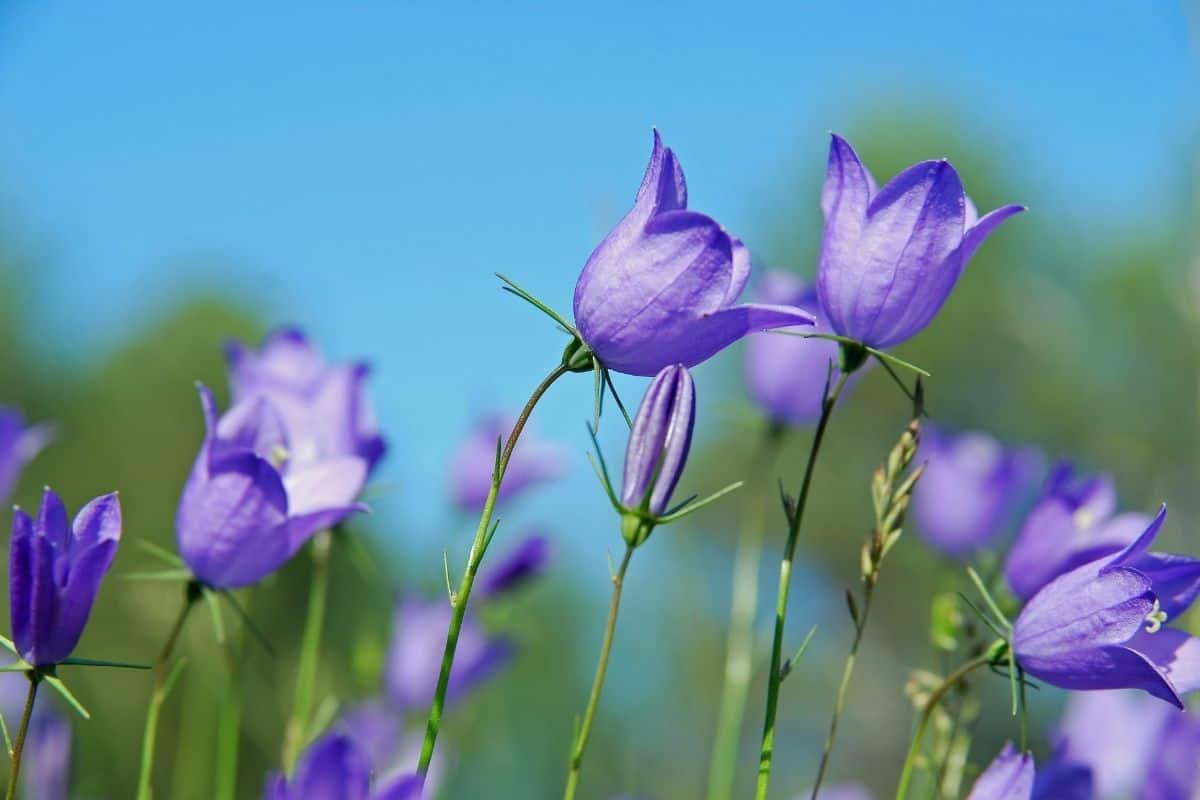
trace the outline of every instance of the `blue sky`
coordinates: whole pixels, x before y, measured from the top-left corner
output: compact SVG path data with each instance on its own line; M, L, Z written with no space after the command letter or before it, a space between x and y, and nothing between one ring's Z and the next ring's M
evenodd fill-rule
M1196 55L1183 7L1170 2L805 4L628 3L595 8L385 2L257 4L11 0L0 9L0 177L5 217L50 264L31 280L49 351L81 360L122 339L130 321L152 318L165 300L196 287L218 288L259 305L267 319L302 323L336 356L368 355L377 365L377 405L396 446L385 479L402 487L383 506L435 508L449 448L476 411L492 404L516 407L562 345L537 315L499 293L492 271L507 272L566 311L576 276L593 245L630 204L657 124L687 169L693 207L711 213L754 245L777 209L815 191L829 129L855 134L856 120L882 103L955 111L963 121L955 136L979 137L1026 195L1040 220L1084 230L1150 223L1180 202L1181 171L1193 162L1200 124ZM590 387L582 379L549 399L539 427L581 449ZM580 454L574 475L537 513L561 511L584 494L603 507ZM812 186L795 186L793 174L814 175ZM447 518L422 511L424 528Z

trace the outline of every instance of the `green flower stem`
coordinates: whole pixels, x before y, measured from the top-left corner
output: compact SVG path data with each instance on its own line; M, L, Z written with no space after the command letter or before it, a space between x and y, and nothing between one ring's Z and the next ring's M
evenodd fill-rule
M582 722L575 739L570 760L567 781L563 796L564 800L573 800L577 790L583 758L600 700L612 647L618 616L624 578L634 550L634 546L628 546L616 572L612 577L613 591L596 671L591 691Z
M241 676L244 660L245 620L223 649L226 682L217 710L217 732L215 770L215 800L235 800L237 791L237 768L239 752L243 703ZM248 611L252 594L247 592L244 611Z
M16 800L19 780L19 774L24 746L34 706L37 691L40 680L40 675L35 669L28 672L29 688L19 729L13 748L12 757L12 763L6 796L6 800Z
M869 617L873 592L873 583L865 583L861 610L855 620L855 635L845 663L835 702L835 706L810 800L816 800L821 785L826 772L835 741L839 720L843 710L848 689L856 663L858 652Z
M708 800L728 800L732 797L738 751L750 679L753 667L754 623L757 610L759 577L765 522L763 515L766 507L758 488L764 484L773 466L787 429L778 423L770 423L766 429L750 469L751 490L747 492L742 514L742 525L735 558L723 685L709 770Z
M559 363L543 380L534 391L522 410L501 451L494 469L491 484L459 587L451 599L452 612L439 677L428 718L418 769L420 775L425 776L428 772L440 727L449 682L458 640L475 578L493 532L492 519L499 490L514 449L526 423L536 405L553 383L571 371L567 365Z
M330 553L332 542L331 532L327 530L314 535L311 547L312 571L310 583L306 621L303 633L291 715L286 725L282 755L284 770L290 776L301 751L305 745L309 730L327 601Z
M834 406L850 374L842 370L823 401L822 410L813 438L796 506L790 516L788 535L781 563L770 669L756 792L756 800L765 800L768 796L780 686L783 678L782 669L783 640L792 567L803 515L817 458Z
M170 674L170 660L189 614L203 594L203 589L197 581L189 581L185 588L185 601L154 666L154 686L145 726L137 795L137 800L152 800L152 775L159 715L168 693L168 678Z
M963 664L946 678L931 694L923 708L903 766L896 793L896 800L905 800L911 780L912 772L921 748L921 742L933 713L943 697L964 678L976 669L990 663L993 657L991 652L987 652Z

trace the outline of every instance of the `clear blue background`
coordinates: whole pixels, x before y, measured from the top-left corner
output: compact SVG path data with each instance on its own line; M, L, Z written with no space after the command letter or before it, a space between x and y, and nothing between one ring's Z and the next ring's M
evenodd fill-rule
M1010 183L1029 188L1024 197L1040 225L1087 231L1145 227L1180 199L1188 176L1179 172L1197 138L1200 93L1185 9L1166 2L804 4L633 3L586 10L514 4L352 3L17 2L0 5L0 163L5 219L49 266L27 288L47 354L85 364L175 298L206 287L237 296L272 320L302 323L337 357L365 355L377 364L376 401L395 450L381 481L393 488L378 502L385 519L396 502L428 529L447 520L440 508L448 450L476 413L492 405L516 407L562 343L535 313L500 293L492 271L507 272L566 312L576 275L594 244L630 203L657 125L687 167L693 203L745 237L763 263L773 259L764 232L801 198L813 208L829 129L855 135L859 121L882 105L971 111L946 141L968 140L1008 167ZM582 380L550 398L539 428L580 450L589 386ZM574 501L591 479L580 455L572 478L542 512L554 513ZM912 152L912 159L956 153Z

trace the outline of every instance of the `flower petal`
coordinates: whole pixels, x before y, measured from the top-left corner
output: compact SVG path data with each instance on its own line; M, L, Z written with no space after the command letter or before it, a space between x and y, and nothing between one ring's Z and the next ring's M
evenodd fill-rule
M965 265L985 239L1003 222L1013 216L1026 210L1025 206L1017 205L1007 205L992 211L975 221L967 223L967 228L964 235L960 251L961 263Z
M966 800L1028 800L1032 796L1035 774L1033 759L1031 753L1018 753L1009 742L977 780Z

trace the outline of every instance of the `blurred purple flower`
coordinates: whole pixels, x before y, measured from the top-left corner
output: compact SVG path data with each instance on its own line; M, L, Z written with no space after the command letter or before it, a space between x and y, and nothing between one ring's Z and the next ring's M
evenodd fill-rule
M945 160L919 162L903 171L880 189L848 142L835 134L832 138L821 202L825 223L818 273L818 286L822 306L835 332L879 349L901 343L926 327L947 299L964 267L980 244L1001 222L1024 209L1020 206L1007 205L979 218L953 167Z
M10 549L10 609L14 643L22 658L30 664L42 667L54 665L69 657L82 634L101 583L115 556L122 531L122 519L119 499L115 493L96 498L81 509L73 523L68 524L67 511L59 497L48 488L44 492L39 515L35 521L19 508L15 508Z
M258 351L250 350L239 342L232 342L225 348L230 370L232 406L264 398L275 408L286 428L291 460L296 466L338 458L355 457L365 461L364 480L385 453L386 443L379 433L372 405L363 385L371 369L364 363L329 364L301 330L281 329L269 334Z
M72 747L72 738L70 722L49 699L40 699L34 707L25 743L21 779L21 797L25 800L66 800L69 790ZM22 713L29 686L26 676L18 673L0 674L0 711L10 732L14 733Z
M919 458L927 464L915 492L913 509L920 535L930 546L951 557L964 558L993 544L1015 512L1039 465L1039 458L1029 450L1007 448L986 434L976 432L951 435L927 427L922 433Z
M1037 768L1032 794L1033 800L1092 800L1095 796L1093 771L1089 766L1068 760L1057 753Z
M281 774L269 776L264 795L265 800L419 800L422 792L420 777L414 775L402 776L381 782L372 788L372 770L368 758L349 736L341 733L330 733L315 741L303 754L290 781Z
M1096 689L1139 688L1182 709L1181 694L1200 687L1200 640L1181 631L1161 626L1164 621L1181 613L1196 595L1191 592L1175 596L1155 592L1161 573L1155 567L1145 568L1144 556L1166 517L1165 506L1142 535L1121 553L1086 564L1053 580L1027 603L1014 624L1013 647L1018 663L1033 676L1061 688L1080 690ZM1190 572L1194 580L1200 575L1200 561L1192 559L1188 567L1177 564L1171 569ZM1179 576L1172 574L1169 582L1174 584Z
M53 437L53 427L45 424L26 426L22 414L16 409L0 406L0 501L5 501L10 497L24 468L49 442Z
M1095 797L1099 800L1115 800L1131 796L1145 781L1151 762L1155 757L1162 731L1168 720L1182 713L1144 694L1130 691L1091 691L1072 694L1053 737L1056 744L1056 753L1062 760L1087 766L1091 771L1094 779Z
M1098 558L1118 552L1137 538L1148 527L1150 516L1139 513L1115 514L1117 503L1115 486L1110 476L1098 475L1076 480L1070 463L1062 462L1051 472L1042 496L1023 523L1005 562L1005 577L1014 594L1026 601L1054 578Z
M695 391L693 378L686 367L677 364L663 368L655 377L644 395L634 421L627 445L623 482L620 498L622 505L632 509L644 508L650 515L658 516L665 513L672 494L685 466L693 433L695 413Z
M480 580L477 591L482 599L489 599L514 590L543 573L548 566L551 558L551 547L548 539L540 535L530 535L525 537L495 565L487 570Z
M182 494L176 518L176 530L181 556L198 579L210 587L233 588L252 584L279 568L315 533L340 521L350 514L367 509L354 501L365 479L366 461L356 457L332 458L317 462L292 462L287 430L277 410L263 396L233 407L218 419L215 402L207 387L198 386L207 433Z
M1178 713L1170 716L1161 730L1140 796L1140 800L1193 800L1200 796L1200 723L1194 714Z
M652 153L633 207L591 254L576 284L573 313L581 338L607 368L628 374L649 376L674 363L694 366L751 332L812 323L812 317L800 309L760 304L736 305L752 269L747 249L710 217L687 209L687 189L681 166L672 150L664 147L656 129Z
M829 340L804 338L773 333L757 333L747 337L744 370L748 392L767 417L777 423L802 425L814 423L820 415L827 378L837 379L840 355L838 343ZM807 285L793 274L772 270L764 274L757 288L756 299L767 304L798 307L814 315L816 322L811 328L791 328L791 332L833 333L819 305L815 285Z
M482 419L471 431L456 452L451 462L450 479L451 492L456 505L464 511L475 512L482 510L490 490L496 458L497 444L507 438L511 431L515 420L499 414L491 414ZM537 439L527 427L515 448L507 467L497 498L497 503L509 500L536 484L557 478L566 472L566 450L558 444Z
M1035 770L1032 755L1028 753L1018 753L1009 742L979 777L968 795L967 800L1031 800L1035 776Z
M403 716L383 699L366 701L347 712L335 725L336 730L353 740L370 762L377 786L389 786L395 783L402 785L411 780L413 771L417 765L423 741L423 733L403 734ZM435 754L424 783L425 793L431 797L436 796L443 774L444 750L439 749Z
M392 636L385 669L386 690L390 702L399 709L426 709L431 703L441 667L446 632L451 618L451 608L445 600L427 601L411 597L399 602L394 615ZM508 640L488 636L468 615L463 621L447 695L447 702L453 702L494 674L512 658L513 648Z

